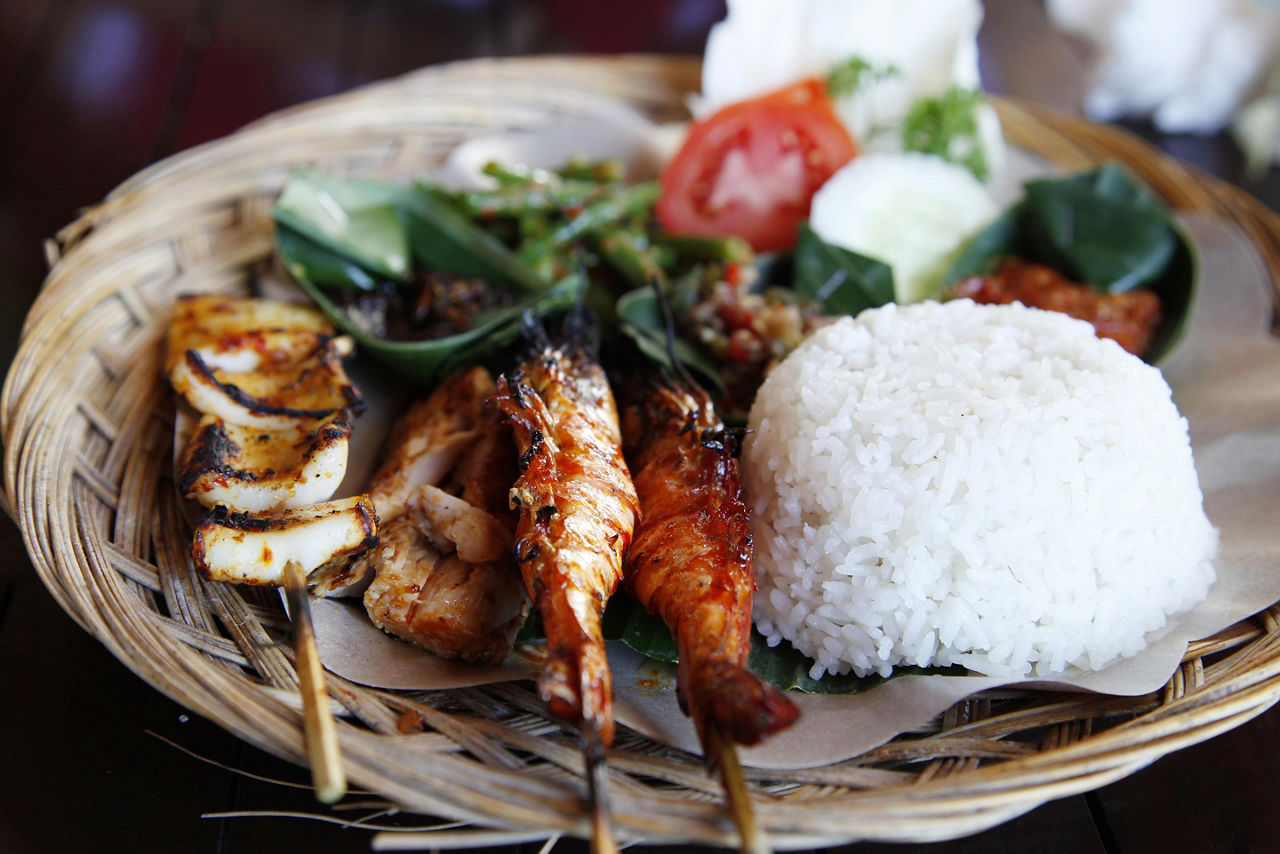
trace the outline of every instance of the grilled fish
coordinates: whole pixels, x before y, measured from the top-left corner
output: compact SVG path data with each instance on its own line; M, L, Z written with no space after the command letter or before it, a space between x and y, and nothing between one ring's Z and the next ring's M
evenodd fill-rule
M509 431L486 401L496 390L491 376L482 368L475 368L446 380L431 396L414 404L394 428L385 458L369 487L382 524L380 544L364 555L353 569L353 576L375 574L363 598L374 625L439 655L479 663L498 663L506 657L527 614L528 602L512 558L514 518L505 507L505 496L515 478L515 452Z

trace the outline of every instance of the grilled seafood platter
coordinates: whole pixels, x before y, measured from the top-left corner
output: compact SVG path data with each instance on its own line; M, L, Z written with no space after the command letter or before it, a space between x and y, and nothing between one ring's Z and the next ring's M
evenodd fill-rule
M612 158L476 159L470 143L468 181L396 185L298 172L275 205L278 272L303 290L286 303L193 295L176 306L167 371L190 416L175 466L180 492L203 510L191 544L198 572L231 583L280 585L284 565L300 564L318 601L322 652L336 674L372 685L425 689L520 677L534 682L545 713L579 736L592 806L608 815L604 767L621 726L703 755L747 840L736 748L753 764L821 763L859 752L937 713L923 703L848 740L848 691L905 697L918 679L965 681L936 694L934 704L1030 677L1105 690L1147 691L1167 678L1141 664L1145 644L1176 664L1180 636L1158 637L1211 589L1217 533L1202 511L1188 444L1155 367L1176 345L1189 312L1196 267L1185 233L1147 190L1118 168L1035 179L996 203L993 174L1011 162L984 133L895 152L877 149L848 128L839 87L890 72L855 57L828 76L796 80L702 113L654 181ZM1173 546L1189 558L1131 598L1151 606L1118 641L1098 628L1115 619L1067 606L1121 589L1104 574L1039 573L1055 556L1129 567L1120 552L1081 553L1105 521L1107 543L1133 540L1159 523L1191 538ZM1177 471L1173 498L1146 517L1129 510L1143 477L1099 487L1102 468L1135 472L1144 442ZM380 644L449 665L458 682L385 679L349 663ZM807 132L756 164L763 143L716 149L711 131L736 126L747 139L776 111ZM1083 215L1137 226L1064 236L1052 225ZM395 407L361 415L363 395L358 385L394 388ZM1148 443L1127 398L1171 430ZM967 353L930 362L906 344L923 341ZM928 109L963 110L968 95L937 93ZM1015 457L1002 486L980 474L1002 457ZM1013 495L1006 484L1042 484L1044 471L1065 486ZM1057 317L1035 337L1023 306ZM347 466L354 447L378 448L372 466ZM1105 461L1073 446L1137 448ZM1110 518L1058 511L1078 498L1081 508L1110 508ZM1113 400L1119 425L1080 400ZM1018 533L988 522L1027 511ZM1028 390L1030 399L986 409L984 405ZM920 237L921 210L941 214ZM839 392L882 372L856 396ZM1055 430L1074 419L1095 432ZM663 729L674 708L684 729ZM971 102L975 127L987 112Z

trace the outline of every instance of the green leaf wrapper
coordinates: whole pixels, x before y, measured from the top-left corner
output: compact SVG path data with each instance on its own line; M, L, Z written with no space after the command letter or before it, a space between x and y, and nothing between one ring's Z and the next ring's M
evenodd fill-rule
M1117 164L1109 164L1093 171L1063 178L1027 182L1025 197L970 241L943 280L948 287L966 276L991 274L1000 259L1012 255L1052 267L1074 281L1086 283L1103 292L1118 293L1141 287L1153 291L1162 301L1163 317L1143 358L1155 364L1174 347L1182 334L1196 284L1196 258L1190 241L1177 224L1168 208Z
M794 256L794 289L800 296L820 302L824 315L855 315L865 309L886 304L894 300L894 285L891 267L882 262L825 242L805 223L799 228Z
M576 275L554 285L541 279L509 249L462 214L447 195L426 185L409 187L364 180L343 180L303 171L290 178L272 212L277 223L276 246L285 268L341 331L354 337L361 347L407 377L427 384L446 371L480 359L518 340L520 316L526 309L538 314L570 306L576 293ZM380 339L361 330L329 297L325 289L373 290L380 282L408 282L415 267L486 280L529 296L519 304L477 314L468 330L442 338L417 342Z

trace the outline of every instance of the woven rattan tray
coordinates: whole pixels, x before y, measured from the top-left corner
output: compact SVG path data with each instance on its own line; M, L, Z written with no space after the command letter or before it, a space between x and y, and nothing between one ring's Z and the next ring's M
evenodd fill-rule
M305 162L326 170L405 178L436 164L457 142L474 135L608 113L623 101L661 121L683 117L684 95L699 84L696 61L629 56L615 59L548 58L474 62L437 68L274 115L224 140L180 154L136 176L49 242L51 272L29 317L1 401L6 496L42 580L66 611L136 673L179 702L261 748L298 763L304 759L295 677L277 599L260 591L207 583L194 576L187 555L188 534L169 477L173 405L159 370L172 297L180 291L244 290L273 250L268 210L289 169ZM994 825L1048 800L1103 786L1174 750L1211 737L1256 716L1280 699L1280 607L1195 644L1164 691L1137 699L1012 691L974 697L950 709L926 731L911 733L855 759L817 769L750 771L760 821L778 845L808 846L859 839L926 840L957 836ZM338 724L342 750L352 781L410 810L521 832L494 840L587 833L575 738L547 719L528 683L415 695L365 689L330 676L330 690L349 714ZM1280 223L1251 197L1166 158L1120 131L1004 101L999 108L1009 140L1068 170L1110 159L1122 160L1178 209L1218 215L1244 229L1280 281ZM733 843L716 787L696 758L623 731L611 757L613 804L619 838ZM416 712L425 729L402 734L406 710ZM454 843L457 837L436 836L422 845Z

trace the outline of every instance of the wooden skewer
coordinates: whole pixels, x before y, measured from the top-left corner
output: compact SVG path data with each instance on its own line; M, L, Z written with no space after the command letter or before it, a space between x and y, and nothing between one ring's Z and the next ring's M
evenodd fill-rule
M316 797L322 803L333 804L346 795L347 782L337 741L336 730L315 637L306 585L306 574L297 561L287 561L284 570L285 587L290 606L296 662L304 713L304 734Z
M744 774L739 762L735 745L713 725L708 728L708 753L719 769L729 808L740 839L740 850L746 854L769 854L772 850L763 833L757 825Z
M608 793L606 754L599 732L583 732L582 739L582 747L591 808L592 841L591 846L591 854L618 854L619 849L613 835Z

